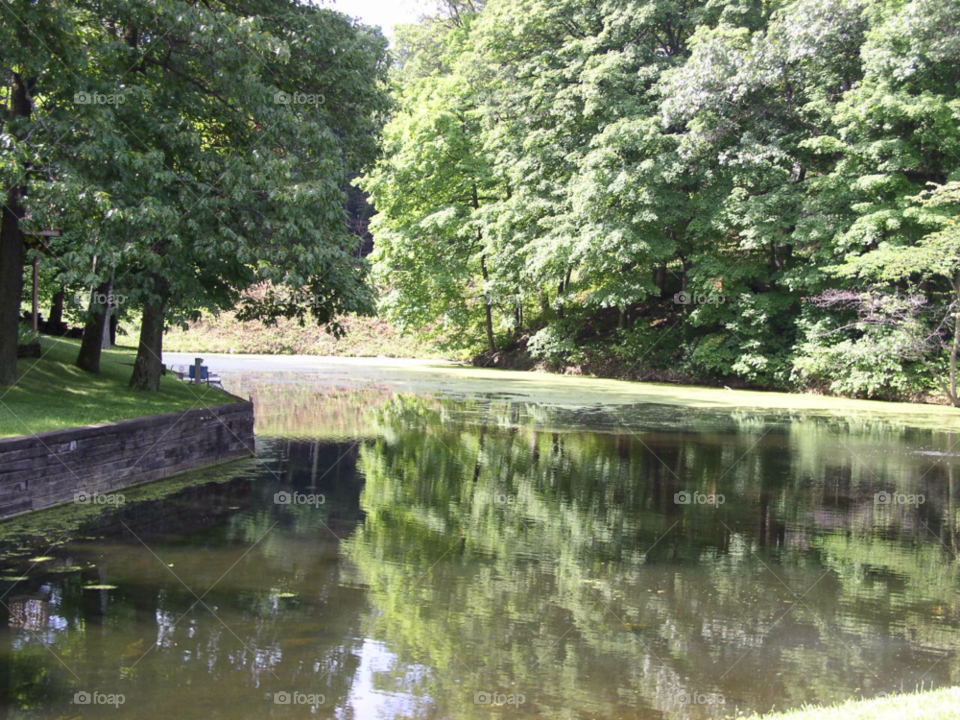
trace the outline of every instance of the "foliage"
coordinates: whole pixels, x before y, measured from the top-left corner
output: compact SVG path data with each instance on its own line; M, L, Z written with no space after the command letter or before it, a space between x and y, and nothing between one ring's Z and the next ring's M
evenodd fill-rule
M529 339L528 350L532 357L544 360L553 365L561 365L571 360L578 349L572 338L569 330L561 325L549 325L536 333Z
M44 242L43 263L56 269L47 281L72 291L106 287L128 298L124 313L136 310L144 318L134 375L134 386L157 390L164 326L243 303L244 317L310 319L338 334L343 313L369 313L373 306L357 235L350 231L347 214L349 182L377 155L379 129L388 104L385 86L386 41L380 33L337 12L291 0L192 3L181 0L83 0L77 3L5 3L2 69L14 90L21 74L32 95L33 115L10 124L0 175L5 191L17 190L17 178L27 171L28 219L19 230L62 227L64 236ZM265 281L284 291L253 300L242 291ZM90 315L103 312L102 304L93 303Z
M794 0L766 5L615 0L586 4L565 0L494 0L430 19L401 35L387 154L363 183L375 197L375 274L386 289L383 308L412 330L442 326L449 341L472 352L482 348L482 297L489 297L497 337L490 351L526 336L531 354L569 364L577 346L605 344L608 357L619 357L631 336L634 361L683 369L689 378L892 399L927 395L935 386L956 403L954 360L956 354L957 186L960 163L960 7L931 0ZM895 327L851 320L849 309L815 301L829 291L923 295L926 309ZM483 202L470 206L469 187L477 187ZM892 343L912 351L891 354Z
M29 326L21 323L19 329L17 341L19 345L26 345L34 342L39 339L39 334Z

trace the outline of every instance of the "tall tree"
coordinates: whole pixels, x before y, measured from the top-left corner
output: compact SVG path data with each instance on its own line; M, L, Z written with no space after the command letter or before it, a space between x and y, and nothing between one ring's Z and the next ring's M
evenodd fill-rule
M28 214L35 219L30 229L40 229L46 216L44 183L59 160L63 159L70 127L72 94L76 91L76 76L64 69L74 63L82 65L77 53L79 33L76 28L77 10L71 3L59 2L37 3L26 0L11 0L0 5L0 100L4 106L0 121L0 193L2 197L2 222L0 226L0 386L16 383L16 354L26 248L24 232Z
M486 205L501 196L502 190L492 174L491 160L483 150L478 100L463 76L455 70L468 35L470 23L448 30L436 24L433 31L444 34L433 63L444 70L419 76L408 72L400 88L397 112L385 129L384 158L363 183L378 211L371 224L377 241L372 258L385 291L384 308L401 327L419 327L440 321L441 333L481 327L488 352L496 352L493 311L494 299L490 267L488 238L484 233L483 212Z
M92 0L80 3L87 54L79 121L73 132L73 175L58 178L53 189L65 197L69 181L86 189L96 208L84 222L88 231L79 243L75 227L54 249L91 288L109 281L143 316L132 387L157 391L162 361L162 336L166 325L239 304L244 289L269 282L276 291L244 305L245 316L270 320L284 315L310 319L338 332L340 314L372 310L365 265L355 252L358 238L349 231L346 212L348 180L375 157L379 129L385 109L386 41L380 33L336 12L288 0L189 3L178 0ZM81 352L80 365L94 370L100 349L92 343ZM93 324L103 316L93 307Z

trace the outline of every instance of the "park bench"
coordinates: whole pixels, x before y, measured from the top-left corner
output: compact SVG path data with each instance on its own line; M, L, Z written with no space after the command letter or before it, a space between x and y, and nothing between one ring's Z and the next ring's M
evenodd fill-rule
M204 383L223 389L221 378L218 374L210 373L209 367L205 365L201 365L199 383ZM197 385L196 372L196 365L179 366L175 371L180 379Z

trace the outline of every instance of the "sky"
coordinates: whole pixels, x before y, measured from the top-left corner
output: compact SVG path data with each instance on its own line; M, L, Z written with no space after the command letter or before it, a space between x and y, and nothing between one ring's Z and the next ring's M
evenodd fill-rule
M335 9L348 15L359 18L367 24L380 26L388 37L392 37L393 26L397 24L416 22L423 13L430 11L436 4L430 0L334 0L330 2L322 2L323 6Z

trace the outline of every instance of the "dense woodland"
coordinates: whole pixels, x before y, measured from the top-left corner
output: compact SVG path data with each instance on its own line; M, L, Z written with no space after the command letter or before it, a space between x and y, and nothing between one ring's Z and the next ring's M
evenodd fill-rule
M526 356L555 367L601 368L636 377L813 390L877 398L945 397L957 404L957 302L960 297L960 235L955 218L960 206L960 2L936 0L796 0L785 2L670 0L491 0L484 4L468 2L400 33L393 87L397 102L377 168L362 181L376 206L374 265L385 310L393 320L504 364Z
M30 267L36 259L50 327L72 300L86 327L78 365L96 373L105 327L119 315L140 325L132 387L157 390L165 328L225 310L269 322L285 316L339 330L344 315L381 312L398 327L494 365L534 364L650 379L815 391L874 398L959 400L957 387L960 281L960 2L936 0L800 0L770 2L699 0L448 0L434 16L398 30L391 52L382 33L329 8L289 0L4 0L0 5L0 185L4 197L0 269L0 384L13 384ZM372 254L363 221L374 206Z

